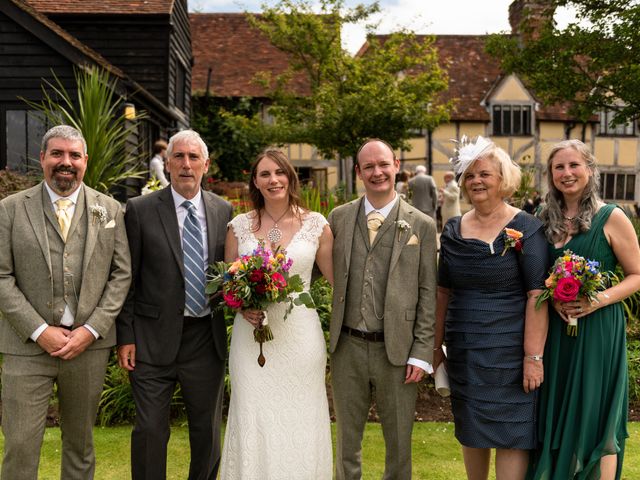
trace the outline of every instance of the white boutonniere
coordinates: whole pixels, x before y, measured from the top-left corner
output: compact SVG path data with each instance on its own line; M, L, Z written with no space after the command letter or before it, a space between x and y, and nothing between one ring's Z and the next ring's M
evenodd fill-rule
M106 222L108 217L107 211L105 207L101 205L90 205L90 210L92 218L92 223L95 225L96 221L102 224Z
M403 220L399 220L395 222L398 232L398 241L400 241L400 238L403 232L409 231L411 229L411 225L407 222Z

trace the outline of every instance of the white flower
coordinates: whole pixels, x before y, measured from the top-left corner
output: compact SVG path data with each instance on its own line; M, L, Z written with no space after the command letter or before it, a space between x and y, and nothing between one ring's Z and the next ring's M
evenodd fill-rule
M90 205L90 210L92 217L92 221L94 225L97 220L100 223L104 223L107 221L108 217L107 211L105 207L101 205Z
M399 220L395 222L398 230L398 241L400 241L400 237L402 233L403 232L408 231L411 229L411 225L407 222L403 220Z

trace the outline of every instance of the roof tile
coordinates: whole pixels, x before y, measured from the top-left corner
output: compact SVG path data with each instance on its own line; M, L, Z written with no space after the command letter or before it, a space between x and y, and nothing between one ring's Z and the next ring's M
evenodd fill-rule
M488 35L434 35L435 40L434 45L438 52L441 67L449 74L449 87L443 96L443 100L454 100L455 107L451 115L451 120L468 121L490 121L489 113L482 103L488 94L504 76L504 72L500 69L499 62L485 51L485 43ZM540 103L539 108L536 112L536 118L543 120L567 121L572 118L568 113L568 106L559 104L547 106ZM379 41L383 42L389 35L375 35ZM366 50L366 42L357 54L362 55ZM416 37L424 39L433 37L426 35L420 35ZM535 92L529 90L535 98Z
M218 97L237 96L248 96L259 97L266 95L265 89L253 79L258 72L266 71L275 76L284 72L289 65L288 56L271 44L267 37L249 24L244 13L191 13L190 18L194 63L192 71L192 92L197 93L204 93L207 88L208 71L211 67L211 78L208 93ZM308 92L308 83L300 76L293 79L292 84L295 92Z
M175 0L24 0L40 12L47 14L171 14Z

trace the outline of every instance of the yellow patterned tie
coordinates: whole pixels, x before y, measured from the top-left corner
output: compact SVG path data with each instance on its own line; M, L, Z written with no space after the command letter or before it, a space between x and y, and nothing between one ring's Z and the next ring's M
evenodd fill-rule
M369 231L369 235L370 245L372 245L374 241L378 231L384 221L385 217L377 211L371 211L367 216L367 226Z
M67 209L72 205L72 201L64 198L60 198L55 202L57 206L57 210L56 214L63 238L65 242L68 234L71 222L71 218Z

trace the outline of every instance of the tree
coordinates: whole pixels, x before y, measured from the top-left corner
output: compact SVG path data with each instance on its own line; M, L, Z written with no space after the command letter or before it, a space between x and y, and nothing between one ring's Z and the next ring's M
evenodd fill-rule
M136 122L141 116L134 120L127 120L122 111L123 100L117 92L117 80L113 79L107 71L97 68L89 68L85 70L77 69L74 74L78 93L74 96L68 92L56 76L53 83L47 81L42 87L44 99L39 103L26 101L31 107L41 112L51 125L67 124L81 131L87 144L88 162L83 182L90 187L107 194L116 186L123 186L127 178L142 178L143 171L137 170L139 158L131 153L130 138L135 138Z
M203 96L192 98L192 124L194 129L202 134L204 140L210 148L212 157L220 171L220 175L223 179L232 181L242 179L246 177L244 172L248 171L252 162L260 151L264 149L270 142L269 127L260 120L260 105L258 101L245 97L238 99Z
M637 47L640 42L640 5L639 1L619 0L545 0L552 9L562 6L570 6L576 9L576 20L563 29L559 29L553 21L546 22L533 32L534 23L525 21L521 30L525 36L493 35L487 45L488 51L499 59L504 70L519 74L545 103L570 102L570 112L583 122L597 112L605 109L615 111L614 124L625 123L640 116L640 51Z
M281 142L308 143L316 146L320 153L328 157L353 157L359 147L367 138L376 137L384 139L395 148L409 149L408 139L419 129L431 130L447 119L451 104L439 102L438 95L447 88L447 77L438 64L437 54L431 37L417 37L410 32L401 32L390 35L379 42L370 34L366 51L353 57L341 48L340 33L343 24L363 22L380 10L377 2L369 6L361 5L349 10L345 9L343 0L320 0L319 13L315 12L311 2L306 0L280 0L274 7L264 6L261 16L250 16L250 21L265 34L275 46L290 56L290 66L288 71L274 79L264 75L261 81L271 89L273 102L269 112L276 118L275 129L276 138ZM302 83L309 86L306 92L294 86Z

